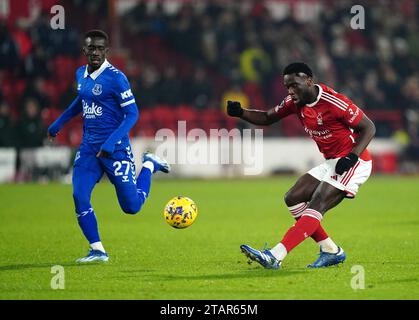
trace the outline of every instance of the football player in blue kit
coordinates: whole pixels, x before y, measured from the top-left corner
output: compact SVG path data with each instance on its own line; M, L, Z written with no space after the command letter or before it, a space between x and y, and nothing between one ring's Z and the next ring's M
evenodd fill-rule
M128 133L138 119L138 108L126 76L119 70L109 63L106 58L109 51L109 40L107 34L100 30L91 30L85 34L83 52L87 59L87 65L79 68L76 72L77 89L78 95L68 108L64 111L48 129L48 137L52 140L67 121L81 113L83 118L83 139L74 161L72 182L73 186L73 195L78 223L90 245L88 255L75 261L83 263L99 261L108 261L109 257L104 248L99 235L97 220L90 201L93 188L105 172L115 188L119 203L123 211L128 214L135 214L139 211L149 195L152 174L161 171L166 173L170 172L170 165L164 160L151 153L144 153L142 160L142 169L136 178L134 159L131 148Z

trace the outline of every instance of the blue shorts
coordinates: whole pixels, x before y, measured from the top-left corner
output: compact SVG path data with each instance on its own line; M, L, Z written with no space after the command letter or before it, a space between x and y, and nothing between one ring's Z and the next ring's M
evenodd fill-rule
M108 157L103 157L97 158L96 155L99 152L101 145L82 143L75 157L74 164L74 168L79 167L89 170L97 177L97 183L105 173L111 182L116 186L132 186L136 188L135 164L130 145L117 145L113 154Z
M130 145L117 145L113 154L106 158L104 157L97 158L96 155L100 149L100 145L95 145L82 143L77 153L74 162L73 179L73 195L76 213L79 214L92 208L90 201L93 188L100 180L105 172L115 188L119 203L122 209L125 213L134 214L140 210L148 195L150 182L151 172L147 176L145 172L142 178L146 181L139 181L147 186L145 187L137 187L137 179L135 175L135 165L133 156Z

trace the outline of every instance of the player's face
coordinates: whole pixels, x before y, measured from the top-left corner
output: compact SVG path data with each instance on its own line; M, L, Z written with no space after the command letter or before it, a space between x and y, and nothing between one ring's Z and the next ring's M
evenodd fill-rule
M290 74L284 76L284 84L287 89L289 94L296 106L302 107L308 103L310 103L311 97L310 87L312 86L312 80L307 75L303 74Z
M96 70L102 65L106 58L109 49L105 39L101 38L93 38L89 37L85 39L85 45L83 48L84 53L87 58L88 64L91 69Z

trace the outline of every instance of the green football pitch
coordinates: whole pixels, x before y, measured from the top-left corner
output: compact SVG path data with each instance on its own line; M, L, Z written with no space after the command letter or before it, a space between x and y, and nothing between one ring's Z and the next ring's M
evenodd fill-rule
M123 214L119 207L113 187L107 181L96 186L92 200L98 219L102 241L110 256L108 264L76 265L73 260L86 254L88 247L78 227L73 208L71 186L54 184L44 185L0 185L0 299L134 299L191 300L308 299L419 299L419 179L406 177L373 177L362 187L356 200L347 200L326 214L323 224L331 237L346 250L347 260L341 266L315 270L307 269L306 265L314 261L318 253L318 247L310 238L293 250L284 262L281 270L266 270L255 263L249 264L238 248L243 242L257 248L275 245L293 222L283 201L283 195L294 182L296 177L278 177L266 179L232 180L154 180L148 201L139 214L132 216ZM162 211L167 201L175 195L187 195L196 201L199 211L198 218L190 228L179 230L170 227L163 219ZM59 274L65 289L52 289ZM53 266L63 266L61 273L55 274Z

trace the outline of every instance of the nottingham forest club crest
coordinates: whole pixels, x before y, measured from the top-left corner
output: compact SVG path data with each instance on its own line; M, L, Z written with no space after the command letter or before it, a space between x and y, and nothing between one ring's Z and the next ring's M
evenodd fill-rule
M95 85L92 90L92 93L95 95L100 95L102 92L102 85L100 84L95 84Z
M319 125L323 125L322 113L320 113L322 112L318 113L317 118L317 124Z

